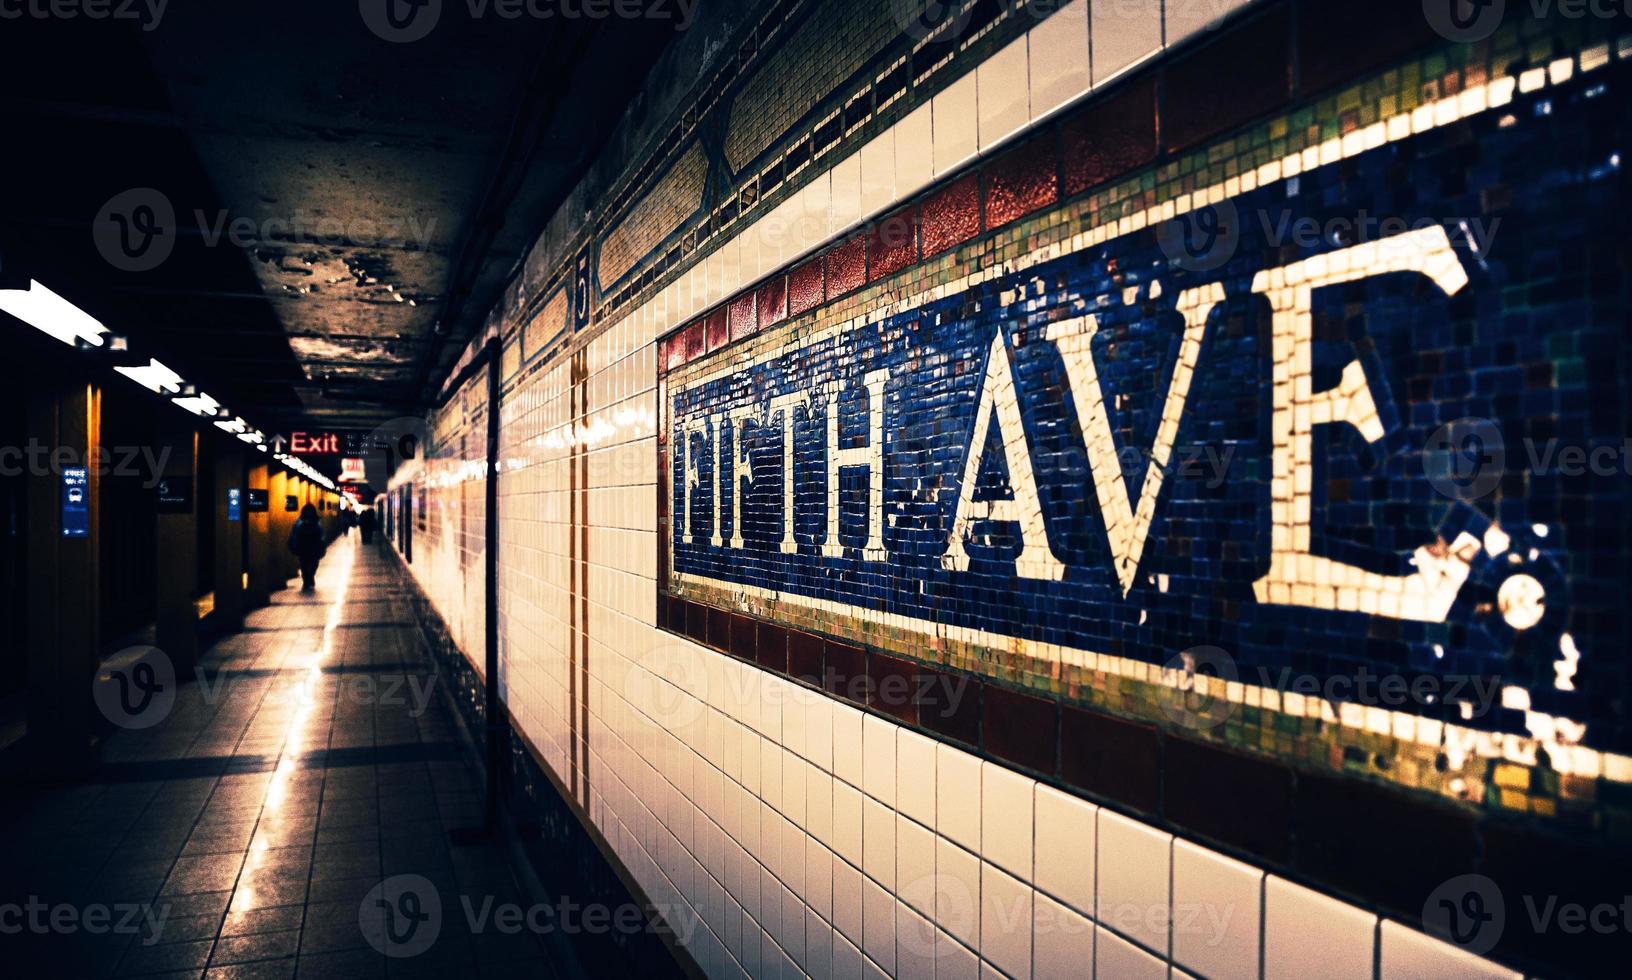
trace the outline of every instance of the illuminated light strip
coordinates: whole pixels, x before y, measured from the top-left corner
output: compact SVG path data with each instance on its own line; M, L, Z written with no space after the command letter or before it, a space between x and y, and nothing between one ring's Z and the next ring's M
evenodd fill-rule
M1170 220L1239 195L1288 180L1300 174L1510 104L1516 88L1528 93L1568 80L1572 74L1555 63L1553 71L1532 70L1519 79L1507 78L1485 83L1289 155L1223 181L1082 232L1029 254L868 311L865 315L812 331L800 338L800 350L957 293ZM1197 674L1193 680L1198 689L1227 701L1301 717L1315 717L1354 730L1384 733L1422 746L1533 765L1536 746L1547 746L1553 769L1565 775L1601 776L1622 783L1632 782L1632 756L1603 752L1576 744L1483 731L1378 707L1345 703L1335 713L1325 700L1238 681L1228 682ZM1175 688L1178 672L1142 661L963 627L679 571L670 561L674 581L831 613L836 608L854 612L856 619L937 639L942 637L973 647L992 649L994 639L1025 657ZM786 356L785 348L756 361L741 358L671 389L670 397ZM1583 58L1583 72L1607 63ZM1622 46L1621 58L1632 57L1632 46Z
M179 393L183 380L179 374L155 359L150 358L147 367L134 367L122 366L113 368L116 372L129 378L155 394Z
M46 334L70 346L75 346L81 341L93 347L104 346L104 337L111 332L97 320L37 281L31 280L28 290L0 290L0 309Z

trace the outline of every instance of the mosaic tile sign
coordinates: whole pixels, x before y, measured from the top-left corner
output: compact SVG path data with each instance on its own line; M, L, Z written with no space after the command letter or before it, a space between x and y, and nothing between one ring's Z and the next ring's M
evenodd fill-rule
M1454 125L1415 125L1409 113L1108 226L1064 208L1069 234L1005 262L939 262L886 281L871 304L840 301L669 372L663 382L669 591L1069 699L1089 698L1101 673L1193 686L1197 672L1233 681L1230 699L1400 735L1454 756L1475 752L1596 776L1629 745L1613 706L1623 697L1628 485L1622 142L1627 132L1624 68L1531 92L1501 81L1466 96Z

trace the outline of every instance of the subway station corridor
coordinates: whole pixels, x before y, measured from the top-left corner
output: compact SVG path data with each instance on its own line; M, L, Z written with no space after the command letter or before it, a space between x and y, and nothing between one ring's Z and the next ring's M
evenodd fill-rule
M1549 980L1626 976L1632 957L1632 508L1632 0L0 0L0 847L0 978L684 978L695 980Z
M6 961L12 976L206 976L213 978L384 976L387 958L368 941L360 908L386 877L416 874L450 897L461 893L519 905L522 899L502 847L490 840L452 846L449 832L482 825L481 787L460 752L459 738L391 561L352 535L322 567L315 593L283 592L200 658L198 678L175 685L173 706L151 727L116 731L103 745L100 767L85 781L8 798L1 830L11 853L0 898L43 920L74 910L107 909L99 925L86 918L75 932L8 939ZM572 977L548 962L541 936L461 933L459 916L448 915L432 950L392 976ZM133 928L95 934L127 920Z

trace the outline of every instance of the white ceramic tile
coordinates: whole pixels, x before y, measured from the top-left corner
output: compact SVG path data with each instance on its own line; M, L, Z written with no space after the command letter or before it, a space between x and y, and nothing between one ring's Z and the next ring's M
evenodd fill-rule
M832 953L835 936L831 924L820 917L813 911L806 911L806 921L804 955L802 965L806 974L812 977L819 977L833 975Z
M1033 823L1033 804L1036 782L1002 766L983 761L981 797L981 851L984 858L997 864L1012 874L1028 879L1032 877Z
M1439 980L1522 980L1522 975L1394 921L1384 920L1381 925L1380 980L1412 980L1429 977Z
M895 841L897 868L895 877L897 893L902 899L926 915L934 915L935 867L936 838L933 833L905 817L897 816Z
M1112 0L1108 2L1091 3L1091 53L1094 87L1102 85L1138 62L1160 50L1162 43L1162 0Z
M861 199L860 210L863 218L876 215L890 206L896 199L895 176L895 147L896 127L890 127L863 146L860 153L861 179Z
M1095 977L1099 980L1168 980L1168 967L1164 962L1146 951L1103 928L1095 927Z
M840 859L833 862L833 924L837 930L854 942L859 942L862 938L863 893L864 877L859 870Z
M1039 978L1085 976L1091 971L1094 947L1094 925L1090 920L1038 891L1034 896L1033 948L1033 975Z
M936 871L935 920L937 925L971 948L979 947L981 875L981 862L973 854L941 838L936 846Z
M936 742L903 727L897 727L897 742L896 753L897 769L896 804L900 812L927 827L935 826Z
M1167 912L1169 908L1170 835L1102 808L1098 813L1097 838L1097 921L1108 925L1151 949L1165 953L1168 949Z
M1034 923L1033 908L1033 891L1028 884L1005 873L994 865L983 862L981 866L981 900L980 955L1012 977L1029 977L1031 973L1031 940Z
M981 762L977 757L943 744L937 746L936 762L937 776L936 830L942 835L973 851L981 850Z
M935 976L936 931L930 921L905 904L897 904L895 975L902 980L932 980Z
M936 95L932 100L933 118L933 157L934 175L938 177L953 171L975 155L978 149L978 127L976 75L971 71Z
M895 806L896 794L896 748L899 726L872 715L866 715L864 719L862 748L863 754L863 774L862 789L871 797L890 807Z
M1200 31L1218 28L1224 17L1234 10L1249 5L1254 0L1166 0L1165 13L1165 37L1167 46L1171 46Z
M832 918L833 878L833 854L819 843L807 839L805 855L805 889L803 896L811 909L824 918Z
M1029 32L1030 114L1034 121L1085 92L1090 88L1090 70L1088 40L1088 16L1089 0L1074 0L1051 14Z
M862 743L863 713L844 705L836 704L832 713L833 733L833 773L839 778L858 788L863 785L863 766Z
M832 844L833 817L832 796L833 780L830 774L812 765L807 765L804 771L806 782L805 800L806 816L806 828L813 837L825 844Z
M1070 905L1083 915L1092 913L1094 906L1096 807L1084 801L1039 783L1036 790L1035 813L1035 879L1037 886Z
M857 789L836 780L833 784L833 850L841 857L860 868L862 861L863 797Z
M807 759L814 765L831 773L832 767L833 737L833 710L836 704L832 700L815 694L803 694L804 704L805 742L808 752Z
M933 149L932 104L925 102L900 120L895 126L895 148L897 197L904 198L929 185L934 176Z
M988 149L1025 127L1030 121L1027 40L1023 35L996 52L977 68L977 99L979 115L978 137L981 150Z
M870 880L863 880L863 952L887 973L893 973L895 968L897 902L889 891Z
M862 192L861 157L859 153L853 153L831 169L832 191L831 234L838 234L861 220L862 216L861 204Z
M861 977L863 957L858 946L841 934L835 934L833 946L833 977Z
M1255 980L1259 975L1259 952L1263 871L1182 840L1174 841L1172 881L1174 917L1172 927L1173 961L1194 972L1220 980Z
M863 799L863 856L862 869L871 878L887 888L895 889L896 853L896 830L897 816L893 810L871 799Z
M1376 917L1350 905L1270 875L1266 880L1264 907L1264 980L1298 980L1316 975L1337 980L1367 980L1372 977L1375 942Z
M978 980L980 968L978 959L974 953L957 940L943 931L937 929L936 940L936 980Z

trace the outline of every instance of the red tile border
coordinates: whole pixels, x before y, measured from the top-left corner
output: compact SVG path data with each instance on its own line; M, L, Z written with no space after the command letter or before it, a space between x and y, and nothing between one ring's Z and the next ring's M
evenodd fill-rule
M757 333L759 325L757 310L757 294L753 291L748 291L730 302L728 312L730 341L734 342Z
M1059 198L1057 167L1058 158L1056 136L1053 127L1046 127L1042 133L999 156L984 171L985 195L985 224L988 229L999 227L1032 212L1056 203Z
M860 287L867 282L867 237L858 234L826 253L826 298L830 300Z
M815 308L823 303L825 298L824 259L818 256L795 268L788 276L788 311L790 316L801 314Z
M943 188L925 200L922 207L921 230L924 257L928 258L973 238L981 230L979 174L971 172Z
M872 282L894 274L919 262L919 238L917 205L909 205L880 220L874 227L868 241L868 281Z

